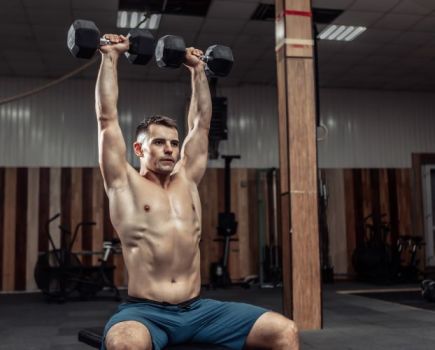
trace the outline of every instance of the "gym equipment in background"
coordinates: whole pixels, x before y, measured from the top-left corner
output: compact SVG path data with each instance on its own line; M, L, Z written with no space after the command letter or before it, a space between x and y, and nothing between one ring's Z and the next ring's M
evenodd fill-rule
M224 244L224 248L222 256L219 262L212 263L210 267L210 284L213 288L220 287L225 287L230 285L231 281L228 270L228 261L231 237L237 232L237 226L238 224L236 220L235 213L231 212L231 163L233 159L240 159L241 155L222 155L222 157L225 161L225 179L224 183L225 189L224 193L225 199L225 211L218 214L218 224L217 229L218 235L223 237ZM222 238L218 239L216 240L222 240Z
M104 251L96 254L102 254L103 258L99 259L100 264L96 266L86 266L81 263L77 253L72 252L73 245L80 228L87 225L95 225L95 222L81 222L77 224L73 236L67 228L60 226L61 234L60 248L56 247L49 229L50 223L58 218L61 214L57 214L48 220L45 226L49 243L49 247L47 251L41 253L36 263L34 270L34 277L37 285L49 301L65 302L74 295L78 295L82 299L94 297L105 288L109 289L115 300L120 300L119 292L117 288L113 283L113 274L115 267L108 264L109 255L118 248L119 240L115 240L104 242ZM67 237L71 238L69 241Z

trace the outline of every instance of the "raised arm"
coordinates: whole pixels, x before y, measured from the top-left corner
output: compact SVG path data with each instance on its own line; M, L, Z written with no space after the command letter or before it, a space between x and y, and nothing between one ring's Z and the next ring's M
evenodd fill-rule
M201 181L206 169L208 154L208 137L210 126L212 111L212 107L210 91L206 75L204 69L205 63L198 58L203 55L202 51L190 47L186 51L186 65L189 69L191 73L191 78L192 92L188 116L188 126L189 130L183 145L181 152L181 162L183 165L187 176L197 184Z
M95 92L96 104L96 113L98 125L99 161L103 177L106 190L121 187L127 183L127 172L126 145L119 125L117 109L118 92L117 69L117 63L120 54L128 49L128 39L122 36L113 35L104 36L115 44L101 47L102 60L97 79Z

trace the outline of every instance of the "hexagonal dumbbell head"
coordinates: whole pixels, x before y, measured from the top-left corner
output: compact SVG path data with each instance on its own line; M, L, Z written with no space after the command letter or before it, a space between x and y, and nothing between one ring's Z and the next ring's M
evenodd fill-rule
M129 37L130 45L129 50L124 54L131 64L136 64L143 65L147 64L154 54L155 42L154 38L150 31L142 29L132 29L129 33Z
M99 47L100 41L100 33L98 27L92 21L84 20L76 20L70 27L68 32L67 41L67 45L71 53L75 57L88 59L92 57L95 53Z
M215 76L222 77L226 76L230 73L234 60L233 56L232 51L229 47L221 45L213 45L208 48L205 53L205 60L207 64L205 70L208 76Z
M181 66L185 59L186 46L184 41L182 37L171 35L167 35L160 38L157 43L155 51L155 56L156 62L159 67L172 68L177 68Z

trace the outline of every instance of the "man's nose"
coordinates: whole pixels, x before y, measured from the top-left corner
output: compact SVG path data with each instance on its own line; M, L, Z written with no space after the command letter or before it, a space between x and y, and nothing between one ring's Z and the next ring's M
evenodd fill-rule
M172 154L173 152L173 151L172 147L170 143L166 143L164 151L167 154Z

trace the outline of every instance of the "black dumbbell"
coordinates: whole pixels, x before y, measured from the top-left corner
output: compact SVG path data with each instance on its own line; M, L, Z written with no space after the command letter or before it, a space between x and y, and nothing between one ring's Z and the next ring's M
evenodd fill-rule
M67 46L74 57L88 59L93 56L100 46L105 45L111 45L110 41L104 38L101 38L99 29L94 22L86 20L75 20L68 30ZM125 54L126 57L130 63L143 65L147 64L152 57L154 52L155 41L152 34L148 30L138 29L133 29L129 32L128 36L130 44L129 49Z
M155 58L158 66L162 68L179 68L185 59L186 45L182 37L171 35L166 35L158 40L155 51ZM208 75L222 77L227 76L231 70L234 60L232 51L229 47L221 45L213 45L206 50L205 55L201 58L206 64L205 70Z

